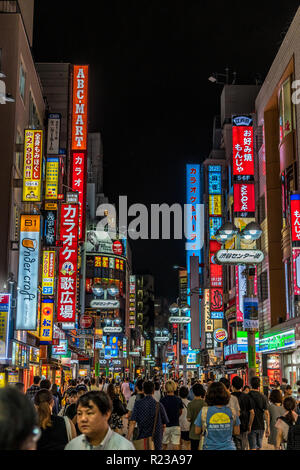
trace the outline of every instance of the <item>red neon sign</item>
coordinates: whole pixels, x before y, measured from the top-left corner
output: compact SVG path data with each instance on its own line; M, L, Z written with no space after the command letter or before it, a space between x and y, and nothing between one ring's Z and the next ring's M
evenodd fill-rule
M254 152L253 137L254 135L253 130L253 126L233 126L232 130L233 146L233 176L254 176Z
M71 187L73 191L77 191L79 194L79 240L84 242L85 232L85 222L86 190L86 164L87 166L86 152L73 152L72 157Z
M61 232L60 237L62 241L62 248L60 248L59 261L58 297L57 312L57 322L75 322L76 316L76 289L77 267L78 245L78 205L62 204L61 209Z
M254 184L249 183L234 184L234 213L255 213L255 191Z

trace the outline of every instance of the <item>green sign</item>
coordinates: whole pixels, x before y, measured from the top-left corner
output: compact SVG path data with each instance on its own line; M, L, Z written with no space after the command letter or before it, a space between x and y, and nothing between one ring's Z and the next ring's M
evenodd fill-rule
M295 347L295 331L294 329L279 334L267 336L259 340L259 352L264 352L275 351L283 349L291 348Z

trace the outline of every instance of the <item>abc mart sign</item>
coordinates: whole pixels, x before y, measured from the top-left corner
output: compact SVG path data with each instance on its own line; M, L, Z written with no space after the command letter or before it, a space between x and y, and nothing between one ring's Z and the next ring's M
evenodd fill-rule
M264 259L264 255L262 251L258 250L221 250L216 253L215 258L217 264L226 264L239 265L237 264L244 265L254 265L262 263Z

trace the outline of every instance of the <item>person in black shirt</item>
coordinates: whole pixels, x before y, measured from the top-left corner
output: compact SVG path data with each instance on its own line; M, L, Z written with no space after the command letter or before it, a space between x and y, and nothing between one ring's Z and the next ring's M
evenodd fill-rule
M270 433L270 418L268 408L268 402L266 396L259 392L260 384L260 379L257 377L252 377L250 382L252 387L248 395L253 402L253 407L255 414L252 426L251 431L248 435L249 444L250 450L260 450L262 447L262 442L265 428L264 423L264 417L266 420L266 437L269 437Z
M254 419L255 413L253 407L253 403L251 399L248 394L242 392L241 390L243 386L243 380L237 376L232 379L233 396L237 397L240 407L240 435L236 436L232 436L236 445L237 450L248 450L248 432L251 432L252 424Z
M65 446L70 440L76 437L76 432L73 423L66 417L53 416L52 409L54 405L54 399L52 393L46 389L42 389L36 393L34 401L37 410L40 428L41 428L41 437L37 444L37 450L64 450Z
M184 406L181 399L175 395L176 387L176 383L171 380L167 381L165 386L166 394L167 395L160 400L166 411L168 418L169 422L165 430L163 438L163 450L167 450L168 444L173 445L173 450L180 450L181 429L179 423L179 418L182 413Z

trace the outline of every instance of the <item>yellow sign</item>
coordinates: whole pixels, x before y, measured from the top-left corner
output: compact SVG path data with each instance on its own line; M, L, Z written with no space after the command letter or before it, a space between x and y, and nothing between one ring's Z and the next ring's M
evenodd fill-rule
M21 218L21 228L20 232L40 232L40 216L36 215L22 215ZM29 246L22 245L26 247L27 248L32 248L32 244L29 243ZM24 240L25 243L28 240Z
M46 177L45 194L45 198L46 200L51 199L49 200L54 199L56 200L58 196L58 189L59 167L59 157L50 157L47 159L46 170Z
M55 251L44 251L43 254L43 260L42 283L42 294L45 295L54 295L54 290L55 268Z
M0 373L0 388L4 388L6 384L5 383L5 373L3 372L4 373Z
M213 332L214 330L214 320L211 320L210 317L210 291L209 289L205 289L204 292L204 314L205 328L205 332Z
M57 203L45 203L45 210L49 210L56 211L57 209Z
M43 138L43 130L34 130L29 129L25 130L24 145L24 161L23 184L23 202L41 202L41 180L42 160Z
M151 353L151 342L150 340L146 340L146 356L149 356Z
M222 214L222 199L221 195L210 195L209 198L209 215L212 216L221 216Z
M53 315L54 305L53 301L49 300L43 300L41 306L41 314L40 335L40 341L45 342L51 342L52 340L53 322Z

